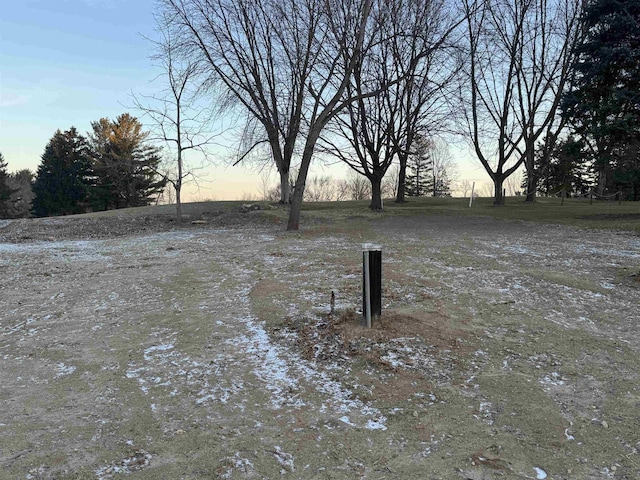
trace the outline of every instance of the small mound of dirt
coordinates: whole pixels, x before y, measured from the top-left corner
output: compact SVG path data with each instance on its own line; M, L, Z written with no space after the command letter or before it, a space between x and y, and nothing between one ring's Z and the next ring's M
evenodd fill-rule
M351 309L336 315L327 314L320 321L289 319L285 325L286 329L296 334L296 342L306 358L321 361L339 361L353 357L361 357L368 362L384 369L395 369L398 365L392 365L386 357L389 351L404 347L432 355L438 352L455 352L463 356L471 350L466 338L469 334L462 330L451 328L447 318L435 312L428 312L410 315L395 311L387 311L379 318L375 319L371 329L363 326L361 316ZM411 360L405 365L410 366L415 360Z
M185 214L181 224L176 221L175 215L161 214L136 214L127 209L120 211L111 211L108 215L55 217L11 220L3 221L0 225L0 243L24 243L45 241L84 240L112 238L186 229L200 229L204 227L229 228L245 226L274 224L279 219L259 211L241 215L240 210L192 210L185 204Z
M419 337L426 343L438 349L443 348L447 349L458 348L462 345L462 339L467 334L461 330L453 329L447 325L447 318L436 312L426 312L420 315L416 314L407 314L391 311L384 312L382 316L374 320L370 329L365 327L361 324L361 317L352 310L343 313L335 322L335 327L338 333L348 342L361 338L365 338L374 342L384 342L398 338Z

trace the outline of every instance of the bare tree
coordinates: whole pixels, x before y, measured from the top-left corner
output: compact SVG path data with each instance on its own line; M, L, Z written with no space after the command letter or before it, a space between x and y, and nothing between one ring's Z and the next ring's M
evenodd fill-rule
M181 191L186 178L194 176L194 167L185 163L186 151L198 151L205 159L207 155L206 146L210 145L217 135L211 134L213 113L211 109L203 107L200 102L201 94L199 75L201 71L197 62L191 58L182 56L179 39L172 27L171 20L166 14L156 16L156 29L159 35L159 40L149 39L155 50L152 60L161 68L162 72L157 78L167 83L159 94L149 95L133 95L134 106L148 119L155 134L149 139L163 141L168 147L168 154L173 158L169 162L170 166L163 173L163 177L174 187L177 212L177 221L182 222L182 202Z
M364 176L352 170L339 184L338 188L344 192L344 198L352 200L363 200L370 197L370 192L371 184Z
M443 92L455 70L447 57L447 41L460 22L452 15L453 10L446 0L392 0L376 5L373 16L377 21L363 49L362 61L358 62L347 90L350 96L358 100L348 104L344 112L335 119L329 134L324 135L323 142L325 149L345 162L355 171L367 178L371 184L371 209L382 209L382 184L384 176L396 157L400 160L399 181L403 186L407 158L410 153L414 139L421 131L433 131L445 124L446 111Z
M577 36L581 0L464 0L463 6L467 21L468 56L461 89L461 103L464 112L466 135L469 139L479 160L493 181L494 187L494 205L503 204L503 182L525 162L528 169L533 168L537 141L553 126L564 86L569 77L569 69Z
M417 19L406 18L394 24L397 30L394 35L395 64L401 77L406 77L406 82L399 83L394 96L388 96L398 107L395 128L391 131L394 148L399 161L398 182L396 202L402 204L405 200L405 191L407 160L413 152L415 142L419 136L429 137L446 130L452 115L449 99L454 84L453 79L457 75L461 58L457 56L459 28L464 21L466 12L455 11L454 2L443 0L423 0L414 2L409 10ZM412 26L406 34L407 25ZM425 54L420 57L421 49Z
M481 182L483 183L477 187L476 192L476 196L489 198L494 196L494 187L493 183L489 182Z
M350 102L343 97L363 45L373 0L160 0L186 34L183 39L191 54L207 65L212 79L221 82L231 94L262 126L274 160L281 178L281 201L289 202L289 180L292 157L298 152L301 156L287 229L297 231L306 180L317 139L327 122Z
M521 176L514 174L509 177L505 180L504 187L507 196L515 196L520 195L522 191L521 184Z
M392 55L391 44L387 39L391 38L390 20L401 13L393 10L397 5L393 2L375 2L373 33L369 35L361 57L355 65L351 80L347 85L347 95L358 100L347 104L344 112L336 115L331 129L334 137L346 141L346 148L325 137L322 141L327 147L326 151L338 157L357 173L366 177L371 184L370 190L372 195L370 209L382 210L381 182L393 159L393 152L388 132L388 123L393 116L388 104L382 101L382 96L388 92L394 75L388 65L388 59Z
M470 196L472 188L472 182L466 179L461 181L458 185L458 191L463 194L461 195L465 198L469 196Z
M542 1L538 0L529 13L529 30L525 33L519 56L517 91L517 115L522 129L524 147L519 150L525 158L524 165L527 173L526 202L534 202L539 178L535 168L536 151L539 147L543 153L551 151L557 143L559 137L566 123L566 119L559 115L560 101L573 77L571 68L576 54L576 48L585 34L580 23L583 0L568 0Z
M387 171L382 183L382 192L383 198L397 198L398 179L399 173L399 165L396 163L391 166Z
M451 183L457 181L458 175L458 171L454 160L450 152L448 145L441 139L434 139L431 143L431 149L430 156L432 163L433 196L445 196L446 193L450 196Z
M318 175L311 177L310 181L305 190L305 201L317 202L334 200L335 196L335 183L329 175Z
M303 124L303 111L307 105L307 86L319 54L318 36L322 36L320 2L297 2L293 0L161 0L180 30L189 55L207 66L211 82L219 81L236 101L248 112L249 119L244 134L252 142L240 157L241 161L257 147L265 143L269 145L274 163L280 176L281 203L290 203L289 177L292 159Z
M279 201L280 197L280 192L279 185L272 184L271 173L270 169L264 168L260 174L259 195L261 200L271 202L275 202Z

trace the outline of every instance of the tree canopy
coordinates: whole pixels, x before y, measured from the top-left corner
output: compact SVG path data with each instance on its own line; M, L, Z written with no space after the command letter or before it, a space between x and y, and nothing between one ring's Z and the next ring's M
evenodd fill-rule
M92 123L93 131L88 139L78 133L75 126L64 132L57 131L47 145L38 168L33 186L32 214L36 216L48 216L74 214L92 211L149 205L163 189L166 182L157 170L160 160L159 149L146 142L148 134L142 130L142 124L134 117L126 113L117 117L115 121L104 118Z

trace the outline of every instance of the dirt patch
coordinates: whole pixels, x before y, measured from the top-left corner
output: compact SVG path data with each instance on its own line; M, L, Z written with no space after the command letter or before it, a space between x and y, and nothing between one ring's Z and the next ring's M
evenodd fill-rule
M161 232L197 230L208 228L239 228L251 226L280 224L282 220L278 215L277 209L267 211L261 210L243 211L242 205L227 205L222 208L213 204L209 206L205 204L184 204L183 221L178 225L173 207L167 205L148 209L135 209L125 210L118 214L118 210L77 216L10 220L0 220L0 242L11 243L25 243L45 241L104 239ZM153 213L159 210L163 213Z
M372 328L368 329L362 326L361 315L356 315L352 310L337 321L337 329L341 334L345 342L349 342L359 338L365 338L375 342L381 342L416 336L422 341L438 349L458 348L467 333L461 330L452 329L447 323L449 318L436 312L415 312L413 315L390 311L384 312L382 316L373 320Z

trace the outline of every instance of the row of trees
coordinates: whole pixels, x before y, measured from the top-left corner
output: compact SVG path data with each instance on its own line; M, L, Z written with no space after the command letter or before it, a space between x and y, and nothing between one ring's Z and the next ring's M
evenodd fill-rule
M632 162L633 148L598 148L602 136L580 126L592 115L602 124L617 125L616 116L627 118L637 102L620 91L630 89L637 72L637 0L608 1L604 0L304 0L161 0L162 10L158 25L164 39L163 58L177 59L197 72L192 78L199 92L211 93L246 117L242 150L238 159L270 156L280 176L280 202L292 202L288 229L297 229L310 164L314 155L338 157L371 182L371 209L381 208L381 183L392 163L399 165L397 201L403 201L407 188L407 160L416 153L418 137L433 139L443 133L464 135L494 184L494 204L503 204L503 183L523 166L527 173L526 200L533 201L544 173L570 129L584 142L595 144L599 154L579 161L592 170ZM601 81L625 101L609 102L600 90L592 107L570 109L572 95ZM615 68L594 67L602 58L586 53L598 35L606 37L598 55L621 43L627 50L626 63L620 64L621 51ZM613 40L609 32L621 23L627 28ZM294 166L297 174L292 190L289 179ZM573 105L586 105L581 99Z
M149 182L153 176L159 179L171 177L167 175L157 176L157 149L141 144L146 135L141 132L139 123L136 119L125 114L113 121L102 119L92 124L93 132L86 137L79 134L75 128L56 132L46 147L36 176L27 169L11 174L7 173L7 165L0 152L0 218L28 217L31 213L36 216L62 215L148 204L159 192L162 182ZM451 196L450 176L456 177L455 166L444 143L418 138L416 152L408 157L405 195L409 197L436 196ZM355 200L363 200L371 197L371 185L367 178L353 171L345 178L336 180L327 175L311 176L304 193L304 202ZM397 198L399 168L391 168L382 182L381 193L384 198ZM267 176L262 179L261 194L262 200L279 201L281 188L270 186ZM147 173L142 177L136 177L133 166L139 152L148 152L144 165L138 162L138 169L146 165ZM133 144L139 144L138 147L126 149Z
M33 183L33 199L30 205L34 216L63 215L146 205L150 204L165 187L166 181L158 169L161 161L160 150L147 141L148 133L142 130L142 124L134 117L126 113L113 120L104 118L92 123L92 130L86 138L73 127L63 132L58 130L46 146Z
M163 12L157 20L165 44L175 47L162 49L166 57L179 58L184 66L197 65L197 81L245 116L244 147L239 159L262 157L267 152L280 176L280 202L291 203L288 228L297 229L310 165L314 154L338 157L367 179L371 186L371 209L382 209L381 181L393 162L400 162L399 201L405 196L406 161L413 152L413 141L419 136L434 136L447 101L442 89L455 72L455 46L453 40L461 23L452 2L423 0L334 0L162 0ZM292 187L289 181L294 166L297 174Z
M431 142L441 134L464 136L494 184L494 204L503 204L503 183L523 167L526 172L526 200L532 202L541 185L562 184L571 165L594 176L600 193L611 187L638 190L638 68L640 0L348 0L160 0L155 58L164 70L167 88L148 105L137 102L178 161L174 183L178 199L184 173L182 156L187 149L204 148L211 139L204 134L215 108L201 106L218 104L228 115L245 119L238 160L270 158L280 175L280 202L291 203L288 229L297 229L311 162L316 157L340 159L370 182L372 210L382 208L382 182L392 164L398 165L397 201L404 201L405 193L427 189L413 178L407 162L420 156L420 141ZM105 209L130 204L122 184L97 170L92 172ZM100 204L98 195L87 201ZM440 178L430 187L437 191ZM113 197L108 188L120 191Z
M455 167L443 144L431 149L431 142L421 142L425 149L418 149L415 155L411 155L408 160L406 181L404 193L406 197L447 197L453 193L448 171L453 178L457 177ZM303 198L305 202L360 200L370 199L372 194L371 183L366 177L352 170L343 178L335 179L328 175L314 175L308 179ZM397 166L389 169L381 184L381 196L386 199L395 199L398 195L398 182L399 170ZM280 186L271 186L269 175L263 176L258 195L262 200L276 202L280 199ZM464 190L464 181L462 185L465 196L470 190L470 185Z

